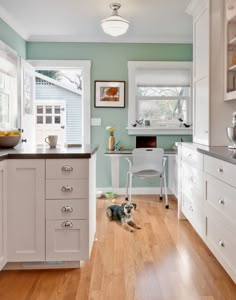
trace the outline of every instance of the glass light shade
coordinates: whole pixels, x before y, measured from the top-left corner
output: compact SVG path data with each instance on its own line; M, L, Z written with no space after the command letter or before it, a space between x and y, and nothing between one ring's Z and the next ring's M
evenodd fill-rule
M127 31L129 26L129 22L118 15L113 15L109 17L103 20L102 19L101 25L105 33L110 35L113 36L119 36L125 34Z

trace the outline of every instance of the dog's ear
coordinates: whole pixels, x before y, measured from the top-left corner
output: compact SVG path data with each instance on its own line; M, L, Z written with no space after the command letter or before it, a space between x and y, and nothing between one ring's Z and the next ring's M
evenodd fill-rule
M122 203L121 206L122 207L126 205L128 203Z

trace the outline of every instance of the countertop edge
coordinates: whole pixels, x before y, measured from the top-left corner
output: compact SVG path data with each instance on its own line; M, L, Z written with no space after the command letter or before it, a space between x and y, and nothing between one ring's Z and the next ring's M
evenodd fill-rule
M201 153L215 158L218 159L225 161L229 163L234 164L236 165L236 160L235 158L227 157L222 154L213 152L214 151L198 148L197 147L197 151Z
M0 161L2 161L8 159L68 159L72 158L83 159L89 159L98 151L99 145L94 145L96 146L91 147L87 150L86 148L80 152L80 151L76 152L76 150L71 152L59 152L55 153L55 152L50 153L48 152L37 152L37 148L34 153L34 151L29 152L20 150L18 153L16 148L14 153L9 150L5 150L1 152L0 153Z

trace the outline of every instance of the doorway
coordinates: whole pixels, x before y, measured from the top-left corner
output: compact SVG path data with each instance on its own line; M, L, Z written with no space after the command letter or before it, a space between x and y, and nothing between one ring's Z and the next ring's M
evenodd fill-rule
M35 82L37 84L36 77L41 79L41 83L47 80L48 89L37 94L37 90L35 87L34 109L30 111L31 118L30 119L31 124L29 124L29 119L26 114L22 114L22 124L26 124L24 118L27 122L26 128L32 128L35 133L34 143L41 145L45 144L44 140L47 135L52 134L57 134L59 137L59 145L70 144L90 144L90 73L91 61L59 61L31 60L27 61L33 66ZM67 85L65 81L61 81L56 78L45 78L42 71L47 71L55 74L55 73L64 71L66 79L68 73L74 73L78 70L81 71L82 77L80 77L82 89L78 90L77 87L73 87L73 83L71 82L71 78L67 78L69 84ZM52 91L48 94L49 87ZM78 134L78 129L81 132ZM80 140L77 139L80 135ZM33 142L31 138L30 143Z

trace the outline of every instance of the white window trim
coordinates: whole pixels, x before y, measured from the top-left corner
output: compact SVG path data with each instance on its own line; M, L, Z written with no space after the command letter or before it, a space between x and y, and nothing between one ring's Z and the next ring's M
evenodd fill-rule
M27 60L35 69L46 70L53 70L62 68L65 69L75 69L82 68L84 71L83 84L84 82L83 91L83 95L82 97L83 101L82 105L83 113L82 112L83 117L82 124L83 124L82 135L82 143L83 145L91 143L91 137L90 120L91 116L90 97L90 81L91 61L89 60Z
M176 69L188 69L192 72L192 62L188 62L164 61L128 61L128 74L129 86L128 97L129 101L128 108L128 134L133 135L140 134L144 135L157 134L176 134L187 135L192 134L192 128L176 128L144 127L132 127L136 120L136 102L137 98L136 93L136 71L144 69L144 70L151 69L149 70L164 69L169 70ZM192 99L191 101L191 105L189 105L189 113L188 111L190 117L189 122L193 123L192 122ZM191 79L191 87L192 85L192 77ZM192 91L191 93L191 100L192 98Z

